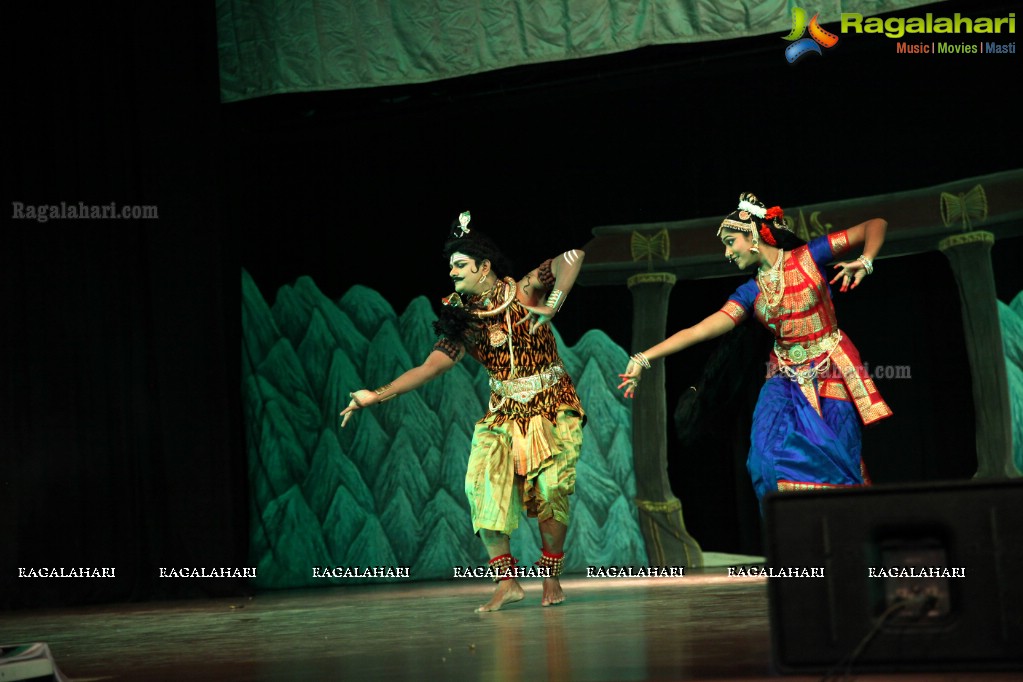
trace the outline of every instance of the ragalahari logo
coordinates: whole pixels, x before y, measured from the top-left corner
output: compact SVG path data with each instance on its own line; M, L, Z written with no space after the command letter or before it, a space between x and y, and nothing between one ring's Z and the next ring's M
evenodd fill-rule
M822 28L818 23L819 13L814 15L811 20L807 23L807 12L799 7L792 7L792 30L783 39L792 42L784 49L787 61L792 64L808 54L814 53L822 55L821 47L828 48L834 47L839 40L838 36ZM808 29L810 37L802 37Z

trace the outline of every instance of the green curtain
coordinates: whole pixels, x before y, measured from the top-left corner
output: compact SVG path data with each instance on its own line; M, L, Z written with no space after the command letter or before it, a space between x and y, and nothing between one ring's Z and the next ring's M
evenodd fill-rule
M604 55L654 45L715 41L775 33L784 36L792 29L792 8L801 6L810 16L819 12L821 23L837 22L843 12L857 12L867 16L934 3L917 0L818 0L812 3L781 0L481 0L472 3L459 0L291 0L217 0L218 44L222 101L229 102L276 94L360 88L428 82L515 66Z

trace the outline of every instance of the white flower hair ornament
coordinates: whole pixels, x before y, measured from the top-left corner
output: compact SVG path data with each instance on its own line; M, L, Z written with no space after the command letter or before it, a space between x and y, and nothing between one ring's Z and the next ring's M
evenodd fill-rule
M737 207L740 211L745 211L761 219L764 219L766 215L766 208L764 207L758 206L746 200L741 200Z

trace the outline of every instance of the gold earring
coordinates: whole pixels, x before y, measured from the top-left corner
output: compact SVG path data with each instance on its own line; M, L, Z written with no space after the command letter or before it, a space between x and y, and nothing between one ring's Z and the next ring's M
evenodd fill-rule
M487 276L486 274L483 274L479 280L478 279L478 284L482 284L485 280Z

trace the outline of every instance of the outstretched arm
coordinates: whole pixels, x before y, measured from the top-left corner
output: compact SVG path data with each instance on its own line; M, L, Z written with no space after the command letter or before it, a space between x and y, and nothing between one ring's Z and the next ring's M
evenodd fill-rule
M619 375L623 382L617 388L625 388L625 397L633 397L643 369L648 368L650 361L678 352L698 343L721 336L736 327L735 321L725 313L718 311L707 317L695 325L677 332L663 341L640 353L635 354L629 361L625 373Z
M373 391L364 389L357 390L350 394L351 402L339 415L343 418L340 427L344 428L354 412L379 402L383 402L404 393L414 390L445 373L457 363L446 354L438 350L434 350L421 365L405 372L391 382Z
M535 306L525 306L531 314L517 324L526 322L530 324L529 330L532 334L538 327L549 322L562 306L576 280L585 256L583 250L573 249L564 253L551 261L551 273L554 277L555 281L543 305Z
M839 271L830 283L842 282L840 291L845 292L856 288L865 277L873 272L873 262L884 243L887 227L887 220L876 218L866 221L848 229L846 233L850 249L863 243L863 251L861 256L853 261L837 263L833 268Z

